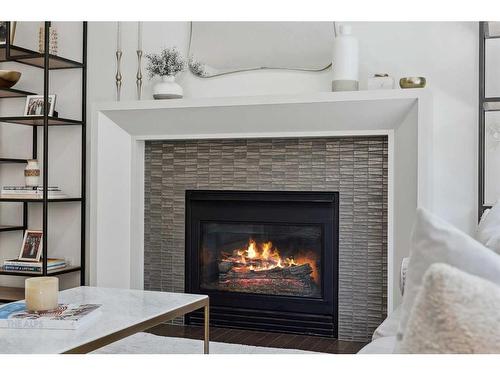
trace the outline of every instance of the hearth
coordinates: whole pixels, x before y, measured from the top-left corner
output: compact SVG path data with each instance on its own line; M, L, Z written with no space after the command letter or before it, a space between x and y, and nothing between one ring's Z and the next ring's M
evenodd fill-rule
M187 190L186 195L186 273L185 286L187 292L209 294L211 303L211 325L320 335L337 337L338 243L338 192L326 192ZM191 314L185 321L189 324L202 324L201 314Z

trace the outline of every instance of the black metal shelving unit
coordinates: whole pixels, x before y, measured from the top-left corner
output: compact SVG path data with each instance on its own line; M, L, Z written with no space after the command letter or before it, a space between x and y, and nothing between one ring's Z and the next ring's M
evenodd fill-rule
M75 61L47 53L39 53L10 43L10 23L7 24L6 44L0 45L0 62L15 62L43 69L44 78L43 82L44 116L30 116L0 117L0 124L5 123L15 124L32 127L32 159L38 159L37 141L39 127L43 129L43 172L42 176L43 194L42 199L4 198L0 197L0 202L17 202L22 203L23 211L23 225L0 225L0 232L19 231L23 233L28 227L28 205L34 203L42 204L42 228L44 235L42 241L43 264L42 272L17 272L3 270L0 266L0 275L28 277L45 276L49 275L53 276L76 272L80 272L80 284L85 285L85 211L86 201L85 197L86 175L86 108L87 50L87 22L83 22L82 39L82 62ZM81 126L81 197L49 199L47 190L48 184L49 156L48 158L49 149L48 145L49 127L57 127L60 126ZM75 202L80 204L81 219L80 242L80 266L70 266L52 271L47 270L47 259L49 254L48 241L48 216L49 204L56 203L61 204L68 202ZM49 104L50 70L79 69L82 75L82 85L81 120L68 119L49 116ZM0 89L0 99L25 97L34 93L10 88L12 89ZM19 297L19 288L0 287L0 301L7 301ZM43 51L49 51L49 34L50 22L44 22L45 35ZM0 158L0 165L7 163L25 164L28 159L6 158Z
M478 147L478 221L485 210L492 207L485 202L485 184L486 180L485 171L486 156L485 152L486 134L485 128L486 124L486 112L500 111L500 97L486 97L486 64L487 42L490 39L499 39L500 35L491 35L489 29L489 22L480 22L479 26L479 105L478 138L479 142Z

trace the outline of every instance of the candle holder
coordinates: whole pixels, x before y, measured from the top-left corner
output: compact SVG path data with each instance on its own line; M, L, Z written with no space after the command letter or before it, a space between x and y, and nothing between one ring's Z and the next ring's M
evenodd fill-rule
M115 53L116 57L117 64L116 67L117 68L115 77L116 87L116 97L117 101L120 101L121 97L122 78L121 67L121 59L123 54L122 52L121 29L121 22L117 22L117 48Z
M33 278L29 278L25 280L25 295L26 309L31 312L41 312L55 310L58 306L59 279L56 277L35 277Z
M120 101L121 97L122 78L121 69L121 65L122 51L117 49L116 53L117 65L117 69L115 78L116 82L116 87L117 93L116 91L117 97L117 101Z
M138 65L136 77L137 95L137 99L141 101L142 93L142 58L143 54L142 45L142 22L138 22L137 24L138 32L138 44L136 52L137 54L138 61Z
M138 61L138 68L136 78L137 92L137 96L138 100L141 100L142 94L142 61L143 51L141 50L137 50L136 53L137 53Z

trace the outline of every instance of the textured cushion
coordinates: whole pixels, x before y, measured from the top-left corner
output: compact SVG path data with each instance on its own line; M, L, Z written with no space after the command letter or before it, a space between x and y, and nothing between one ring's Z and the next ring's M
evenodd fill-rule
M482 216L477 229L475 238L484 245L499 254L500 254L500 201L496 201L498 202L489 210L485 210Z
M448 265L439 263L431 266L424 276L423 287L416 299L414 307L410 315L406 331L403 340L399 346L398 353L500 353L500 286L476 276L471 275Z
M412 235L410 249L410 256L405 287L405 292L403 296L400 326L398 332L398 340L402 339L408 319L409 314L414 304L415 299L422 285L423 276L429 267L435 263L447 263L466 272L482 277L500 285L500 256L461 231L423 209L418 209Z
M396 336L398 329L400 320L401 308L399 305L392 313L388 315L386 319L380 324L374 332L372 336L372 340L378 339L382 337Z

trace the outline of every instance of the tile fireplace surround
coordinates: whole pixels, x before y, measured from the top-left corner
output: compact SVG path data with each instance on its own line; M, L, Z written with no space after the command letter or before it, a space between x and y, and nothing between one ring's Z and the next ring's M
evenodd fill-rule
M89 198L89 246L88 283L96 286L139 289L160 287L180 290L184 268L182 262L171 274L178 278L176 284L168 275L151 272L150 250L160 254L160 263L170 256L165 249L177 249L184 244L179 234L185 218L179 192L186 187L206 186L212 188L243 184L245 174L258 176L263 185L248 185L246 189L339 189L341 222L352 220L356 224L371 211L362 199L360 205L341 198L358 195L356 178L367 179L366 167L386 165L387 179L371 181L368 173L370 190L387 186L386 233L378 230L381 240L358 244L354 240L366 237L354 232L351 242L341 235L341 257L351 263L341 267L340 282L348 302L340 302L340 337L365 339L387 309L391 312L401 299L398 284L401 259L408 254L410 234L417 206L433 209L433 162L432 97L427 89L415 90L391 90L258 96L99 103L94 105L90 131ZM172 218L168 219L156 210L166 195L176 203ZM361 289L358 283L372 277L379 279L372 297L372 289L358 297L350 292ZM377 263L366 268L360 274L348 273L349 266L353 272L374 253L378 253ZM173 171L176 175L174 189L170 192L163 188L163 178ZM370 154L370 147L386 153L386 159ZM236 156L238 169L230 170L231 156ZM386 254L379 252L385 235L387 240ZM176 220L172 233L168 234L168 220ZM350 244L363 251L360 258L354 258L361 254L349 249ZM151 237L150 229L164 236L160 239ZM149 194L147 189L164 189L158 194ZM352 174L353 180L341 178L343 173ZM299 176L310 173L310 179L295 179ZM187 161L194 157L202 168ZM217 153L213 158L205 159L211 152ZM343 151L354 159L341 157ZM248 179L248 184L255 184L254 179ZM150 171L151 183L146 181ZM332 163L327 158L337 158ZM386 284L386 295L382 290Z
M367 341L375 329L386 316L387 301L387 136L372 137L223 140L161 141L146 142L145 155L145 226L144 249L144 289L184 292L184 243L185 223L184 219L185 193L187 189L336 191L340 194L339 269L339 338Z

